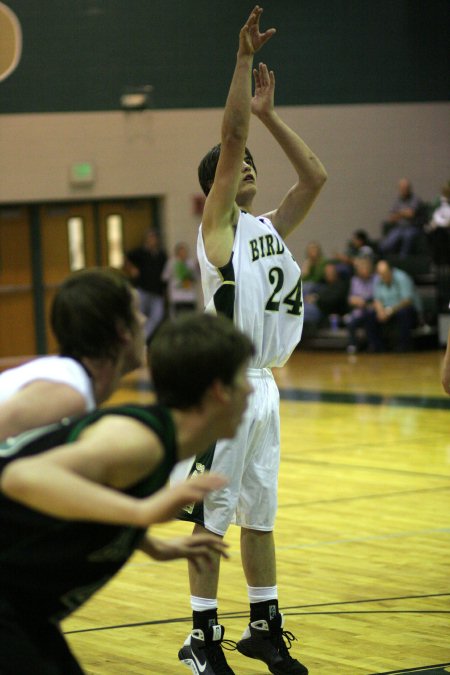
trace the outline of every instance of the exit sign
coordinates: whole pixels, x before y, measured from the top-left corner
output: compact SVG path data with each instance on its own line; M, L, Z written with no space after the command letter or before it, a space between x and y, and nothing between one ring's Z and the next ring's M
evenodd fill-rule
M95 179L95 174L94 165L89 162L78 162L71 165L70 170L70 181L72 185L92 185Z

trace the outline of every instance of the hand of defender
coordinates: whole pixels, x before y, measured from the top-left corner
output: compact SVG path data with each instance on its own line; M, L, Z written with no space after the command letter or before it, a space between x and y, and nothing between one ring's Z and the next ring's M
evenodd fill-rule
M206 533L204 534L197 534L185 537L176 538L171 540L164 540L148 536L140 547L146 554L159 561L167 561L185 558L189 560L199 572L205 563L209 568L212 568L214 559L219 555L225 558L229 557L226 551L228 545L217 535Z
M163 488L142 502L144 526L165 522L176 517L184 506L197 502L202 501L209 492L219 489L227 484L228 480L219 474L211 473L205 473L178 484Z

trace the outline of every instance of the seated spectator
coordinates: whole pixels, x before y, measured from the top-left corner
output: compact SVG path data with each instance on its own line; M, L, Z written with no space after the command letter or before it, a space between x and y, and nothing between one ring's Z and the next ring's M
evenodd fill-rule
M434 197L432 201L428 203L428 207L429 221L433 213L441 204L441 198L446 191L450 190L450 180L448 180L442 187L439 193Z
M357 337L357 329L365 324L369 314L375 315L374 302L374 285L375 279L373 262L371 257L359 257L354 259L354 268L355 272L350 282L350 287L348 297L349 313L345 315L344 320L349 332L349 343L347 349L348 353L353 353L357 351L359 347Z
M347 243L346 249L344 253L338 253L333 257L338 263L338 269L343 272L347 273L351 276L354 272L354 260L359 257L369 257L375 260L375 244L371 241L367 232L363 229L359 229L354 231L350 239Z
M304 323L316 326L329 320L331 316L337 318L337 323L347 310L348 279L342 277L339 273L336 264L327 261L324 268L324 281L316 285L313 293L306 293L304 297Z
M439 199L432 210L430 220L425 227L429 240L433 262L439 265L445 265L450 264L450 180L442 187Z
M306 258L301 265L303 289L304 293L313 292L317 283L321 283L324 279L324 269L327 261L323 254L321 246L318 242L312 241L308 243L306 250Z
M423 205L422 201L414 194L412 186L408 179L403 178L399 181L398 188L398 196L393 205L389 215L383 226L383 231L384 235L379 243L379 247L380 253L384 256L391 254L398 254L404 258L411 253L413 248L413 244L419 233L418 218L421 209Z
M365 327L370 351L379 352L389 350L400 352L410 351L412 347L412 330L417 325L421 311L421 304L412 279L407 273L399 269L391 267L387 260L381 260L377 263L376 270L377 274L374 285L374 311L367 314L365 321Z
M169 310L169 314L173 318L186 311L194 311L197 306L197 291L196 284L198 277L198 267L196 263L189 255L189 247L183 242L178 242L175 247L173 256L168 259L162 273L162 279L167 283L167 294Z

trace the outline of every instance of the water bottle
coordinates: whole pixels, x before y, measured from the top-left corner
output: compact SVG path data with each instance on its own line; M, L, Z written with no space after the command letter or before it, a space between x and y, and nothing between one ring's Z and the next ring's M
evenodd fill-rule
M330 326L332 331L336 331L338 329L339 325L339 316L336 314L333 314L329 315L329 320Z

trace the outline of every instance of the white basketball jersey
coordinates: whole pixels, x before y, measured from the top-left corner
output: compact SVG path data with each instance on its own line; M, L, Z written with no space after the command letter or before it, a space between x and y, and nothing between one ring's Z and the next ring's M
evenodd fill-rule
M253 368L276 367L283 366L300 340L303 326L303 301L300 269L286 245L268 218L254 216L245 212L241 212L236 229L232 255L229 263L219 269L209 262L205 252L201 225L199 231L197 249L206 311L223 313L233 319L235 325L248 335L254 343L256 352L251 364Z
M6 400L28 384L37 380L46 380L66 384L79 392L85 400L87 411L95 410L96 406L91 379L81 364L72 358L59 356L44 356L30 361L18 367L9 369L0 374L0 403Z

